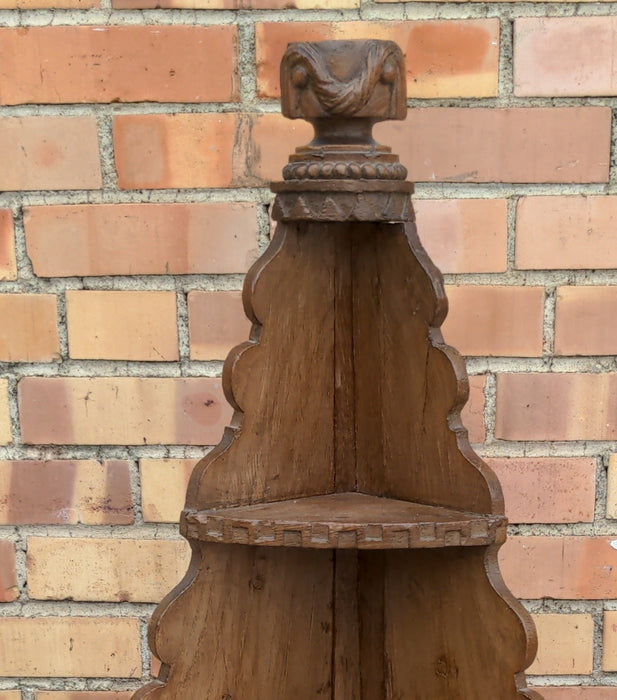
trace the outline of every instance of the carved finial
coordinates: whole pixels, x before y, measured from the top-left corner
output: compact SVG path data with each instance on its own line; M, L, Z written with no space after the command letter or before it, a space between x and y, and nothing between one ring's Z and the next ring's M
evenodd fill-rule
M307 119L315 128L315 137L310 143L297 149L283 170L284 183L274 183L272 189L279 194L272 213L278 219L353 220L407 220L411 215L409 200L411 185L403 182L408 173L389 147L377 144L372 137L372 126L379 121L406 118L406 74L403 53L392 41L358 40L289 44L281 65L282 113L290 119Z

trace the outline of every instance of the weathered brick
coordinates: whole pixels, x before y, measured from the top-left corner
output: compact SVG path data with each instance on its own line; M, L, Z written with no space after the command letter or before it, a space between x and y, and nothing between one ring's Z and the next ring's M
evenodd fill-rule
M538 614L532 616L538 633L538 652L534 663L526 670L529 675L566 675L591 674L593 667L593 644L594 624L592 616L588 614Z
M22 696L20 691L16 690L6 690L4 691L0 691L0 700L22 700Z
M613 440L617 438L617 373L594 374L574 373L512 373L497 375L497 397L495 437L508 440Z
M306 10L315 9L348 9L360 7L360 0L112 0L112 7L120 9L155 8L168 8L205 9L246 10L277 9L281 10L292 9Z
M12 437L12 433L8 392L8 382L6 379L0 378L0 444L10 444Z
M450 310L443 327L444 339L465 356L508 356L529 357L542 355L544 296L544 289L539 287L515 286L446 286Z
M375 128L376 139L391 146L408 168L410 180L418 182L448 181L459 182L507 182L542 183L607 182L610 146L611 113L609 107L483 108L411 108L405 121L378 124Z
M22 294L0 294L0 361L13 362L47 362L60 359L60 347L57 326L57 297L52 294Z
M486 377L482 375L474 375L469 377L469 400L461 412L462 421L469 433L469 439L471 443L480 443L485 441L485 422L484 418L485 404L484 392L486 381Z
M131 691L85 691L81 692L77 691L37 691L35 694L35 700L130 700L133 694Z
M520 198L517 208L516 227L516 267L520 269L589 269L617 267L617 196L578 196L536 196Z
M617 687L601 686L603 687L574 687L570 686L556 687L549 687L543 686L536 689L542 693L543 700L617 700Z
M38 537L29 537L28 541L27 560L28 592L31 599L54 600L158 602L180 581L187 569L190 557L190 548L185 540L151 540Z
M498 65L499 23L496 17L485 19L379 22L266 22L256 24L256 42L257 88L259 97L280 97L279 64L289 42L361 39L378 39L395 41L402 49L406 56L408 96L413 97L431 98L446 97L485 97L498 95Z
M219 274L245 272L255 259L257 252L257 225L255 204L246 202L230 203L141 204L29 207L25 209L24 222L28 254L32 261L35 274L46 277L154 274Z
M609 16L592 17L526 17L516 19L514 25L514 60L515 94L521 96L600 96L617 94L617 19Z
M617 671L617 611L604 611L603 639L603 653L602 668L606 671Z
M179 358L176 313L176 294L172 291L99 291L67 290L66 295L66 304L69 350L70 357L78 359L95 359L161 361L173 361Z
M20 525L27 524L51 524L120 525L130 524L134 521L128 462L117 460L99 462L94 460L17 461L0 461L0 524Z
M193 291L188 294L190 345L191 359L202 360L224 359L233 346L248 339L251 325L244 312L242 304L241 292L233 292L219 291L215 292L203 291Z
M589 599L598 600L617 597L617 550L612 546L613 538L606 537L548 536L527 536L523 537L510 537L500 551L501 570L507 585L516 597L527 599L549 598L556 599Z
M0 190L30 190L97 189L102 186L96 118L88 116L26 116L22 117L7 117L0 119L0 149L5 163L10 163L11 167L0 168Z
M237 59L236 55L237 29L232 25L212 26L57 26L0 28L0 100L2 104L108 102L226 102L238 99Z
M13 218L12 213L10 209L0 209L0 280L12 280L17 278L17 273L15 253Z
M19 596L19 589L18 591L14 543L6 540L0 540L0 603L15 601Z
M439 269L444 273L504 272L507 267L507 202L503 199L466 199L432 200L414 199L413 204L416 215L418 234L427 252Z
M183 508L189 479L197 460L193 459L141 459L139 463L141 480L142 513L145 522L178 522L180 513Z
M120 115L114 118L114 149L119 187L123 189L142 188L189 188L230 187L233 181L232 158L238 121L237 115L228 113L206 113L198 114L185 113L177 114Z
M595 460L591 458L520 457L522 458L487 458L487 463L496 472L504 493L507 517L511 523L554 523L593 522L594 515L596 482L595 473Z
M88 617L46 617L30 618L4 617L0 620L0 674L9 677L113 677L141 678L140 630L139 620L132 618Z
M610 454L607 476L606 512L607 518L613 519L617 519L617 454Z
M576 286L572 287L559 287L557 291L555 319L555 355L610 355L617 354L617 330L614 323L614 310L617 304L617 287L597 286Z
M29 444L117 444L121 445L154 444L185 444L208 445L218 443L225 425L229 422L232 412L222 395L221 380L216 378L66 377L24 377L18 383L18 399L23 442Z

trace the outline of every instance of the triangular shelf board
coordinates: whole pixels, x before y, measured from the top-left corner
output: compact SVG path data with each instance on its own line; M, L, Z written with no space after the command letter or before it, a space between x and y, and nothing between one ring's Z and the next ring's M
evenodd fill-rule
M526 686L524 671L535 655L536 639L530 616L503 585L496 555L507 534L502 495L496 476L471 448L459 415L469 393L462 358L444 343L439 329L448 309L441 277L420 245L415 228L406 171L389 148L375 143L370 132L375 121L406 118L405 67L400 49L390 41L335 41L289 45L281 67L282 108L287 117L308 119L315 128L315 140L292 155L281 182L272 184L276 195L272 213L278 224L270 246L245 277L244 308L253 325L249 340L231 351L223 372L225 393L236 412L219 445L194 467L180 528L194 552L186 577L157 608L149 627L150 649L163 662L158 678L135 693L135 700L542 700L540 695Z

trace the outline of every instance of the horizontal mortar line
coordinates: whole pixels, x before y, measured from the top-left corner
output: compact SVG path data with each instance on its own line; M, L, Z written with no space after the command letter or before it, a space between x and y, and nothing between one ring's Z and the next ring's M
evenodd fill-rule
M9 363L0 363L0 377L8 378L12 377L23 378L39 376L43 378L116 378L166 378L173 379L196 378L207 378L218 379L222 371L223 361L215 361L211 364L206 361L186 361L187 367L178 366L178 360L166 363L158 362L114 360L77 360L67 359L62 362L54 364L34 363L13 363L10 369L2 366ZM188 377L182 374L183 370L193 372Z
M607 443L607 441L591 446L594 452L588 451L590 447L587 442L576 442L572 444L563 442L557 443L542 442L538 443L513 443L502 441L490 443L479 443L475 445L475 451L479 453L483 459L500 458L532 459L539 458L547 458L566 459L572 457L584 457L597 458L601 456L597 451L601 445L605 445L603 452L611 454L617 446L617 441Z
M61 294L67 291L170 291L187 294L193 291L242 291L244 273L224 274L216 276L204 273L202 277L194 273L189 275L178 275L173 277L163 274L141 275L133 279L125 275L115 277L110 275L91 277L38 277L34 276L11 281L0 281L0 293L46 293Z
M126 525L116 524L99 525L89 524L70 525L66 524L30 525L24 524L10 525L0 524L0 536L12 541L29 538L100 539L131 540L150 541L154 542L161 541L184 541L179 534L178 523L147 523ZM18 533L12 535L16 528Z
M133 463L145 459L185 459L197 461L210 452L213 446L155 445L140 446L74 445L55 446L43 445L24 445L0 446L0 460L9 461L55 461L59 460L82 461L95 461L99 462L115 460L126 461Z
M561 374L573 373L600 374L612 371L617 362L617 358L611 354L606 356L578 357L556 357L552 356L538 357L479 357L475 356L465 357L468 372L471 376L487 373L515 373L519 372L530 373Z
M550 288L564 286L612 286L617 284L617 269L599 269L576 269L536 270L516 269L506 272L495 272L443 273L445 285L470 286L545 287ZM419 233L422 239L422 232L420 228Z
M8 603L3 603L0 609L0 617L13 617L18 613L21 618L28 619L40 617L68 617L73 616L125 618L129 616L138 618L143 617L149 617L156 606L156 603L132 603L125 601L75 601L27 600Z
M548 537L560 538L565 536L580 537L588 538L597 536L606 537L617 537L617 523L612 523L613 532L597 533L594 529L594 523L534 523L530 524L520 523L510 523L508 528L509 536L542 537L550 536Z

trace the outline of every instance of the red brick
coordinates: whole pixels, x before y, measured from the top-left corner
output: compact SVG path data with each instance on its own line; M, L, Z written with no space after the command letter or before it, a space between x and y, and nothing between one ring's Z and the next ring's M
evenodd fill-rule
M141 459L139 463L141 480L142 514L145 522L178 522L181 511L184 505L187 488L190 477L197 460L193 459Z
M97 189L102 186L102 180L99 159L98 136L95 118L88 116L28 116L24 117L9 117L0 119L0 149L5 163L10 163L11 167L0 168L0 190L32 190Z
M239 99L236 52L237 30L233 25L209 26L57 26L0 28L0 100L1 104L107 102L225 102Z
M408 168L410 180L420 182L444 181L463 182L566 183L607 182L610 146L611 113L608 107L492 108L434 108L410 108L405 122L387 122L374 127L377 141L391 146Z
M35 274L42 277L160 274L220 274L245 272L255 259L257 252L257 225L255 204L244 202L230 203L80 205L72 206L39 206L25 208L24 221L28 254L32 261Z
M594 622L592 616L588 614L538 614L532 616L538 633L538 652L534 662L526 672L531 675L576 675L591 674L593 667L593 648Z
M0 280L13 280L17 278L15 251L13 217L10 209L0 209Z
M0 361L13 362L47 362L60 359L60 347L57 326L57 297L52 294L23 294L0 294Z
M11 418L10 414L9 401L8 380L4 378L0 378L0 444L5 445L11 443L12 433Z
M498 65L499 23L497 17L473 20L447 20L380 22L276 22L256 23L257 87L259 97L280 97L279 64L289 42L361 39L378 39L395 41L402 49L406 56L408 96L413 97L479 97L496 96L498 92Z
M68 677L141 678L140 628L138 619L114 617L92 617L42 617L34 618L0 617L0 637L3 641L0 657L0 674L9 677Z
M607 686L601 687L574 687L570 686L558 687L547 687L543 686L536 689L541 693L544 700L617 700L617 687L611 687Z
M614 17L599 16L595 17L528 17L516 19L514 27L514 60L515 94L522 96L597 96L617 94L617 21Z
M189 293L188 298L190 345L191 359L202 360L224 359L233 346L248 339L251 325L244 312L242 304L242 292L233 292L219 291L215 292L201 291L194 291Z
M19 596L19 591L17 585L17 578L15 556L15 549L12 542L4 540L0 540L0 603L15 601Z
M596 600L617 598L617 549L611 545L617 541L610 537L529 536L525 537L510 537L500 552L501 570L507 585L516 597L527 599L551 598L556 599L581 599Z
M128 462L116 460L99 462L94 460L16 461L0 461L0 524L19 525L69 524L102 525L126 525L134 522Z
M617 354L617 329L614 324L615 310L617 303L617 287L594 286L576 287L561 287L557 289L555 328L555 355L610 355Z
M484 392L486 381L486 377L482 375L469 376L469 400L461 412L462 421L469 433L469 439L471 443L480 443L485 441L485 422L484 418L485 404Z
M496 473L503 489L507 516L511 523L558 523L593 522L594 516L596 480L595 475L595 461L591 458L520 457L522 458L487 458L487 462Z
M544 297L544 289L539 287L511 286L448 286L446 290L451 308L443 326L444 339L465 356L510 356L527 357L540 356L542 352Z
M523 197L518 201L516 228L516 267L520 269L589 269L617 267L617 196L578 196L543 196Z
M232 162L238 117L229 113L206 113L198 114L184 113L177 114L121 115L114 118L114 148L119 187L123 189L142 188L162 189L167 188L193 188L230 187L233 181Z
M425 249L439 269L444 273L504 272L507 268L507 203L505 199L469 199L429 200L415 199L413 203L416 214L418 233Z
M224 428L231 418L231 408L223 398L221 380L216 378L70 377L24 377L18 383L18 399L23 442L27 444L107 444L130 445L157 444L184 444L209 445L219 443Z
M67 324L70 357L80 359L137 360L145 361L173 361L179 358L176 313L176 294L172 291L101 291L67 290L66 297Z
M179 582L186 571L190 560L190 548L184 539L172 540L152 540L42 537L29 537L28 541L27 568L28 591L30 599L53 600L158 602Z
M497 375L496 437L508 440L617 440L617 373L594 374L574 373L514 373Z
M603 641L603 652L602 669L606 671L617 671L617 611L604 611Z

